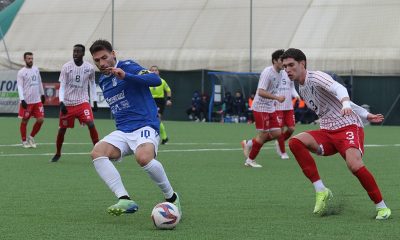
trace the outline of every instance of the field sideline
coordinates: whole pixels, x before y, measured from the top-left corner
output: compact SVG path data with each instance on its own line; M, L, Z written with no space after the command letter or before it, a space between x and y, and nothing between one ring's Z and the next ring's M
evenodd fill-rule
M400 210L399 191L399 173L400 127L367 126L365 130L366 151L364 160L368 168L375 176L388 206L392 209L392 218L383 222L374 221L375 211L374 206L357 180L347 169L344 162L339 156L316 158L321 177L334 194L333 206L329 210L331 215L324 217L312 216L315 196L312 185L303 175L292 155L289 160L278 159L273 143L266 144L257 159L264 167L260 169L252 169L243 167L244 159L240 145L241 139L250 138L255 134L254 126L245 124L232 124L181 122L164 122L171 142L166 145L160 145L158 159L163 163L171 182L182 198L183 220L174 231L154 230L150 217L153 206L162 201L162 195L158 189L131 157L116 165L127 189L139 206L139 211L135 214L117 217L110 216L105 211L108 206L115 203L116 199L97 175L92 165L89 154L91 147L88 129L77 126L66 133L63 155L58 163L48 163L55 150L55 141L58 125L58 119L46 119L41 131L36 138L38 149L24 149L20 146L19 119L11 117L1 117L0 155L1 181L2 185L0 203L1 212L0 239L7 239L396 239L400 236L399 219ZM95 120L101 138L115 128L112 120ZM299 125L295 133L318 127L315 125ZM29 134L32 124L32 120L28 129Z

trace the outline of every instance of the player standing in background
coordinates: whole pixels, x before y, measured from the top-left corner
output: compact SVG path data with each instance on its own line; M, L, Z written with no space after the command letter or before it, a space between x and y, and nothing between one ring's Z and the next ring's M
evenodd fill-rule
M387 219L391 216L391 211L386 205L383 199L379 188L373 176L364 165L362 158L364 150L364 134L362 122L360 117L369 121L377 123L382 122L384 118L381 114L371 114L366 110L351 102L348 94L346 88L335 81L326 73L319 71L306 71L307 63L305 54L299 49L289 48L282 56L283 65L290 79L299 82L299 90L307 105L311 109L320 117L320 130L312 130L301 133L291 138L289 142L289 146L304 174L313 183L316 193L316 201L314 209L314 214L324 214L328 203L332 196L332 192L326 188L319 175L315 161L310 154L310 151L322 156L328 156L339 152L346 162L348 168L358 179L368 194L371 200L375 203L377 212L376 219L379 220Z
M252 108L256 127L258 134L252 139L248 141L244 140L241 142L244 154L246 158L245 166L258 168L262 166L255 161L255 159L264 143L275 139L281 135L281 130L275 107L275 100L282 103L286 97L277 95L277 91L282 78L282 62L280 58L284 51L281 49L272 53L272 65L264 69L260 76L258 85Z
M63 65L60 75L59 82L60 82L59 97L60 104L59 127L56 143L56 153L51 160L51 162L57 162L61 156L61 150L67 128L74 128L75 117L77 118L82 125L84 124L88 126L92 143L95 144L99 141L98 133L94 124L94 116L89 101L89 87L90 89L90 97L94 104L93 111L97 111L97 97L95 79L95 71L93 65L83 60L83 56L85 55L85 47L80 44L76 44L73 48L73 59Z
M157 86L151 87L150 88L151 93L156 103L158 111L158 115L160 122L160 128L161 144L166 144L169 140L166 132L164 124L162 122L162 117L165 107L166 106L170 106L172 105L171 96L172 98L171 91L171 90L167 83L164 79L160 78L162 82L161 85ZM158 75L159 77L159 71L158 66L153 65L149 70L149 71L154 73ZM165 92L167 96L165 100Z
M19 70L17 76L17 83L19 98L20 100L19 113L18 117L22 119L20 126L20 132L22 140L22 146L25 148L36 148L36 144L34 138L39 131L43 123L44 119L44 111L43 104L45 100L44 92L41 78L39 70L36 66L33 66L33 53L29 52L25 52L24 55L25 67ZM28 139L26 135L28 122L31 116L35 117L36 121Z
M275 106L279 121L281 125L281 134L278 138L276 142L276 150L281 159L290 159L286 152L285 146L285 142L293 133L295 129L295 119L292 101L293 96L298 99L300 98L294 86L294 82L289 79L285 71L282 69L282 76L279 88L278 89L278 95L285 96L285 101L281 103L277 102ZM286 131L283 130L286 125Z
M102 74L99 80L99 84L109 105L115 120L117 130L114 131L98 142L94 147L91 154L96 171L106 184L119 200L117 203L108 208L109 214L118 215L125 213L135 213L138 209L138 205L131 199L122 182L120 174L109 159L118 160L125 156L134 154L137 162L153 181L162 190L165 200L176 205L182 215L179 197L174 191L169 181L162 165L159 161L155 159L159 142L159 128L160 124L157 114L157 108L150 92L149 87L157 86L161 84L161 80L158 75L150 72L131 60L119 61L116 58L116 54L111 44L105 40L97 40L91 45L90 49L94 62Z

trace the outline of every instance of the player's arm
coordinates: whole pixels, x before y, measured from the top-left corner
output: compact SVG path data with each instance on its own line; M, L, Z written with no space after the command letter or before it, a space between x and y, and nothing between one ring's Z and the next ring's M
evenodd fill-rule
M60 84L59 93L60 110L63 114L67 114L68 112L68 111L64 103L65 95L66 76L66 71L65 73L64 67L61 71L59 79Z
M171 106L172 104L172 93L170 88L167 82L164 79L164 91L165 91L167 96L166 99L166 104L167 106Z
M124 70L120 68L111 67L106 70L108 70L114 75L118 78L122 80L135 82L136 83L145 85L151 87L153 87L161 85L161 80L159 76L154 73L152 73L147 70L143 68L136 67L132 65L127 66L125 70Z
M335 96L342 104L342 108L341 113L344 117L344 115L349 115L352 113L352 109L350 104L351 102L346 88L334 80L327 74L317 79L319 80L315 81L319 87L320 87L326 90Z
M21 104L21 106L25 109L27 108L27 104L24 97L23 84L23 78L22 73L18 72L17 77L17 83L18 93Z
M351 108L355 113L363 119L373 123L379 123L383 121L384 120L384 116L381 114L374 114L370 113L365 109L352 102L350 102Z
M279 101L280 103L284 102L285 98L284 96L277 96L271 93L270 93L264 89L260 88L258 90L258 95L264 98L275 100Z
M40 72L38 72L39 84L40 87L39 90L41 97L41 101L43 105L45 102L45 98L43 86Z
M268 85L271 84L271 80L270 82L271 77L271 73L268 71L264 71L261 73L260 80L258 85L258 89L257 91L259 96L265 98L269 99L276 100L282 103L285 99L285 97L283 96L277 96L267 91L266 90Z

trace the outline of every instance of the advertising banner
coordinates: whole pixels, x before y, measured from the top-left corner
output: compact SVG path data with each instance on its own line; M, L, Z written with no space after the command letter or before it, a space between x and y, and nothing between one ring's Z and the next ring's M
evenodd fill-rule
M0 113L18 113L19 100L17 84L17 80L16 79L17 75L17 71L9 70L5 70L7 71L1 71L0 74Z

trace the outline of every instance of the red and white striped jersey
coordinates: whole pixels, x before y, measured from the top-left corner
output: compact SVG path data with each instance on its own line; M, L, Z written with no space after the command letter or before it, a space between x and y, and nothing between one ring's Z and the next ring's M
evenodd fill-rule
M341 115L342 103L337 97L335 88L339 83L332 79L330 75L320 71L307 71L306 78L304 84L299 86L299 91L305 102L308 108L312 109L320 118L320 129L335 130L350 125L355 124L361 127L364 127L360 118L353 110L352 115L343 116Z
M41 78L40 73L38 68L34 66L30 67L32 68L28 68L24 67L18 71L17 78L17 84L19 96L20 100L25 100L26 103L30 104L37 103L41 101L41 95L44 95L44 92Z
M285 98L284 102L280 103L276 100L276 110L281 110L279 111L288 110L292 110L293 108L292 99L293 97L297 97L299 96L295 88L294 82L289 79L287 75L286 71L282 70L282 76L280 84L278 90L277 95L281 96L285 96Z
M266 68L265 68L261 74L259 80L257 90L255 97L253 101L252 110L259 112L274 112L275 110L275 104L276 100L264 98L264 97L259 96L258 91L258 89L262 89L266 91L271 94L276 95L282 76L282 71L278 72L272 67L274 66L270 66Z
M72 60L63 65L60 75L59 79L60 85L59 95L60 101L64 102L65 106L73 106L78 105L85 102L89 102L89 85L90 83L91 94L91 98L93 101L97 101L96 89L95 80L95 71L93 65L85 61L83 63L81 66L77 66L73 60Z

